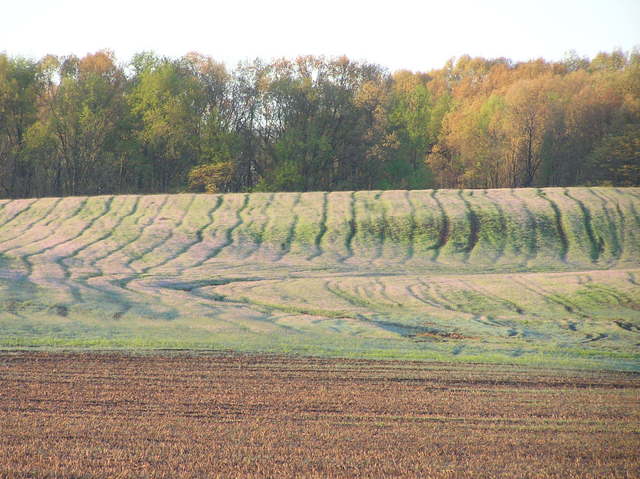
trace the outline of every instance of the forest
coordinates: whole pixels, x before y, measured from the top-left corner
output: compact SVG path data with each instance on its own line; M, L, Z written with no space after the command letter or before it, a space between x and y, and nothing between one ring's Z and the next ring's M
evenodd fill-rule
M0 198L139 193L360 190L375 189L472 188L593 185L640 186L640 52L611 51L587 58L570 51L562 61L490 59L462 56L431 72L389 71L380 65L341 57L305 56L289 59L243 61L232 70L212 58L194 52L175 59L148 52L138 53L128 62L119 62L111 51L104 50L81 57L49 55L37 60L0 54Z

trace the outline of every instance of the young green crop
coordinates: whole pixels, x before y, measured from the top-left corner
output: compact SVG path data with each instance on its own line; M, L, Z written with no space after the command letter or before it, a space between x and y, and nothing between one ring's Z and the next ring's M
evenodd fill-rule
M7 347L38 346L104 348L216 348L370 357L475 359L581 365L588 356L590 367L638 369L640 286L640 188L529 188L525 189L331 192L95 197L5 201L0 204L0 345Z

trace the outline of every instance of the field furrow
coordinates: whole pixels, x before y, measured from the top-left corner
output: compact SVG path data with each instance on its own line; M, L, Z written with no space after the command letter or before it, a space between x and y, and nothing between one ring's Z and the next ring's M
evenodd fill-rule
M0 212L0 228L2 228L2 232L12 234L13 228L7 230L6 226L11 226L11 224L15 219L29 211L33 205L39 200L36 199L30 199L26 200L16 200L8 202Z
M569 240L565 229L563 215L557 203L544 192L546 191L538 190L539 196L548 202L553 212L553 220L552 222L556 229L555 235L552 229L545 223L546 228L543 228L544 236L552 238L557 238L560 244L559 256L562 262L566 262L569 249Z
M32 214L30 219L22 218L22 224L14 225L9 229L3 227L3 231L11 232L13 236L0 239L0 249L6 251L16 244L19 245L24 242L24 236L43 229L38 226L42 225L46 225L48 221L51 221L53 216L52 214L63 198L45 198L36 201L37 207L34 206L29 210Z
M466 211L466 222L469 228L469 234L467 244L463 247L464 257L463 262L468 263L472 253L479 240L480 232L480 223L475 208L473 208L469 199L465 197L465 190L459 190L459 196L465 205ZM466 192L469 196L473 195L473 191Z
M183 251L191 236L196 234L193 230L188 229L186 233L182 231L185 220L189 213L195 199L195 195L190 195L190 197L181 197L176 203L175 208L177 211L177 215L172 215L174 219L168 218L161 231L158 232L157 239L154 237L153 243L149 238L147 248L141 252L140 256L129 265L135 270L142 274L159 267L173 259Z
M413 245L412 249L413 253L412 258L415 263L435 262L448 240L450 232L449 220L435 190L428 192L422 192L410 191L408 195L413 206L413 215L415 227L413 230Z
M226 248L233 244L233 232L243 224L242 213L248 206L250 198L248 194L225 195L224 201L216 217L216 229L212 233L213 245L207 255L194 265L196 267L204 264L213 258L215 258Z
M322 193L316 193L306 194L300 201L304 208L305 213L300 216L299 223L296 230L295 240L292 245L292 250L299 245L300 249L295 252L311 251L311 254L306 258L310 261L323 254L322 245L323 238L327 231L328 207L328 197L329 193L326 192ZM318 210L312 205L320 203L317 200L314 202L310 195L321 195L321 214L318 221L314 221L314 217L313 212ZM310 236L313 236L313 247L311 249Z
M590 210L586 207L584 202L577 198L579 191L574 192L572 196L566 188L563 194L577 203L582 213L582 219L584 224L583 228L589 243L583 245L583 249L588 249L590 258L593 263L597 263L604 250L604 241L602 237L594 232L594 228L592 216ZM582 234L578 232L577 237L580 238L585 238Z
M109 248L107 253L103 256L99 257L93 264L106 273L111 274L118 273L135 272L135 270L129 265L142 255L147 246L147 230L153 227L161 217L168 201L168 196L150 196L144 198L144 204L139 207L141 214L135 218L132 223L128 228L123 228L118 236L112 235L110 243L117 243L113 248Z

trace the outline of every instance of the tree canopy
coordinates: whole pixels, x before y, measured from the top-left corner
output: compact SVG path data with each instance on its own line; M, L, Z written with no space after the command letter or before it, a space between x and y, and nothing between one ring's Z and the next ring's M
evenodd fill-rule
M561 186L589 184L640 185L640 53L602 52L592 59L582 58L572 52L561 62L538 60L516 63L509 60L462 57L448 61L442 69L427 72L389 71L378 65L349 59L314 56L241 63L231 71L211 58L193 52L177 59L144 52L122 65L110 51L100 51L81 58L48 56L35 60L0 54L0 195L6 197L54 196L129 193L344 190L351 189L487 188L492 187Z

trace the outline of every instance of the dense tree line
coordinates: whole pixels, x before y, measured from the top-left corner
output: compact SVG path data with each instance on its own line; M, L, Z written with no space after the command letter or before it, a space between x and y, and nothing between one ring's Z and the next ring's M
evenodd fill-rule
M123 66L106 50L80 58L47 56L37 61L0 54L0 197L56 196L113 193L157 193L187 191L294 191L387 188L547 186L589 184L640 185L640 54L615 51L589 59L570 54L562 62L532 61L514 64L511 60L462 57L426 74L401 71L391 74L378 65L341 58L307 57L241 63L232 71L210 58L194 53L175 59L142 52Z

